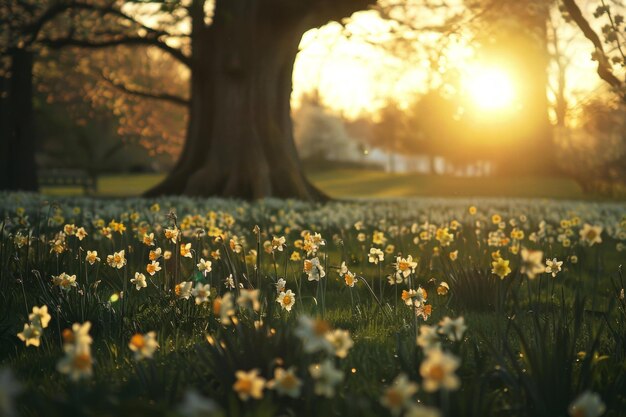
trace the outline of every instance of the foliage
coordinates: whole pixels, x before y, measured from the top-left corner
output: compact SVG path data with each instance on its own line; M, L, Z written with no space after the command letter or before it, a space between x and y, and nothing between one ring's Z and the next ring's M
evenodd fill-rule
M624 170L626 158L626 136L624 128L626 124L626 107L615 99L609 102L596 98L585 104L582 110L581 125L577 128L564 128L557 130L556 140L559 151L558 163L566 173L578 181L586 192L597 190L609 195L619 194L626 186L626 174Z

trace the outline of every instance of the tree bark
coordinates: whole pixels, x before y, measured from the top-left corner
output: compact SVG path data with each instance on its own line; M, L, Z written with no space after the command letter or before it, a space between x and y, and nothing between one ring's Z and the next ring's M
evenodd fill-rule
M11 65L9 78L0 78L0 189L9 190L36 191L38 187L37 180L37 169L35 161L35 139L32 96L33 90L32 76L33 66L33 53L24 49L15 49L10 52Z
M549 104L547 95L549 58L548 47L548 27L550 6L551 2L543 0L533 0L532 7L519 3L515 7L521 7L519 17L525 25L527 32L521 36L517 58L516 66L523 69L523 88L520 93L522 100L525 104L522 115L520 130L523 134L517 147L512 147L508 160L499 171L514 174L554 175L560 172L553 160L555 149L552 127L549 118Z
M193 196L221 196L254 199L268 197L295 198L305 200L322 200L327 197L308 182L303 172L294 143L290 104L293 66L301 37L308 30L366 7L373 0L310 0L297 2L293 0L216 0L212 26L204 26L201 4L192 9L192 45L190 118L186 143L176 167L164 181L149 191L146 195L181 194Z
M514 117L510 117L505 130L490 132L499 136L500 144L484 151L485 156L497 162L497 173L504 175L551 175L559 172L553 160L554 146L552 127L549 119L547 94L549 57L547 45L548 38L547 25L553 0L500 0L484 2L486 12L483 18L488 24L479 35L485 55L504 68L508 68L517 78L516 100L521 107Z

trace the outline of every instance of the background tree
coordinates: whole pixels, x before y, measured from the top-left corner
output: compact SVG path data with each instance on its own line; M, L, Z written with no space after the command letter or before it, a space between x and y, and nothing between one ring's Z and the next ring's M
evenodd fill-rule
M558 129L557 142L559 146L559 157L557 161L565 172L579 183L585 192L590 193L617 194L624 191L626 184L626 105L617 99L607 101L606 94L602 94L585 103L581 112L581 125L575 129Z
M357 146L355 139L349 136L343 119L338 115L334 114L320 102L319 94L313 93L302 97L300 105L293 113L294 135L300 158L306 164L324 166L326 162L346 161L347 157Z
M460 164L473 163L472 159L490 159L496 161L501 174L552 174L557 170L556 165L542 158L554 147L547 94L548 78L547 26L554 1L533 0L529 2L484 0L453 3L425 0L384 0L375 7L383 17L397 24L392 27L392 35L381 46L417 66L429 61L430 68L427 91L416 92L424 100L414 100L413 109L404 109L412 120L408 139L396 151L444 156L448 161ZM446 54L459 38L465 40L475 51L475 59L485 67L503 68L515 78L514 83L524 87L517 90L519 111L496 114L485 114L464 96L463 88L468 86L461 78L468 68L456 68L448 62ZM439 118L440 131L425 133L418 125L422 125L428 129ZM424 37L437 40L424 43ZM419 151L409 145L420 144ZM381 114L390 111L388 107L381 110ZM387 125L392 121L389 117L380 117L387 120Z
M408 148L410 144L412 133L408 129L406 114L393 99L389 99L384 107L379 111L378 118L373 124L370 145L387 151L389 156L389 169L392 173L396 171L396 155L404 153L408 153Z
M34 66L35 104L35 123L40 135L37 150L37 163L40 168L71 168L85 171L94 178L108 172L140 172L169 169L182 146L186 117L186 109L168 101L145 98L135 93L130 94L117 87L130 88L140 92L159 84L169 84L167 88L173 91L186 89L186 79L180 79L177 66L171 59L167 59L156 50L119 47L114 49L100 49L86 53L75 48L66 48L61 51L42 54ZM116 77L114 81L102 73Z
M32 78L34 61L34 54L32 44L44 24L52 18L55 9L49 4L38 5L33 2L18 0L8 0L0 4L0 62L0 189L19 190L37 190L36 166L34 157L35 133L32 120L33 114L32 94L33 90Z
M72 0L8 0L0 4L0 24L3 29L0 35L0 159L0 189L12 189L33 190L37 189L35 154L37 133L34 128L33 115L33 70L37 57L49 47L56 48L73 45L89 48L103 48L120 45L145 45L157 47L184 61L184 55L178 49L170 48L163 39L165 34L142 24L120 9L126 2L113 2L101 0L76 1ZM175 16L168 20L174 22L179 21ZM86 41L88 35L92 40Z

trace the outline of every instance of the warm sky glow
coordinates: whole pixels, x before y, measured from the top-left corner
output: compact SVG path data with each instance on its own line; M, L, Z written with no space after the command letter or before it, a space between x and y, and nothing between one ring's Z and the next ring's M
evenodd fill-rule
M514 103L516 87L508 73L503 68L475 66L470 72L467 78L463 81L474 104L478 106L481 110L490 111L494 111L509 107Z
M433 71L427 59L406 62L358 38L345 38L339 24L333 23L318 29L311 30L304 35L296 61L293 78L294 83L293 104L298 107L301 96L317 88L327 106L349 117L354 117L362 113L376 113L390 97L404 106L417 94L426 92L430 85L440 84L443 76ZM462 75L461 89L468 93L477 110L495 111L515 108L516 93L522 87L519 82L507 68L496 68L476 62L469 34L459 33L447 46L439 64L444 70L459 71ZM595 93L602 84L595 73L595 63L590 59L593 48L574 26L560 22L558 29L560 49L568 58L566 94L574 116L578 103ZM380 19L374 11L356 13L347 25L349 32L376 34L383 40L388 33L390 24ZM426 44L433 41L433 34L418 35L419 42ZM549 68L550 82L554 81L555 68ZM426 26L430 23L427 18L419 24ZM554 97L549 88L547 93L550 100Z
M292 104L297 108L303 95L317 89L326 106L348 117L355 117L361 114L375 114L391 98L403 108L418 95L443 84L446 90L466 94L477 110L489 111L515 109L516 93L523 87L510 70L477 62L470 33L447 34L447 43L437 63L440 71L461 74L461 85L454 86L444 83L446 75L433 70L426 50L435 43L440 35L431 31L410 35L420 45L415 58L408 61L376 45L387 41L398 24L380 18L376 11L356 12L347 22L345 32L340 24L333 22L304 34L294 68ZM602 84L596 74L596 63L590 59L593 47L573 25L563 22L559 12L555 7L552 13L557 26L554 34L558 39L558 48L568 63L566 70L567 79L566 94L572 115L576 115L578 104L597 92ZM161 19L146 5L129 4L124 10L132 15L143 15L142 22L155 27ZM441 24L445 14L439 9L419 9L417 27ZM552 62L549 69L550 87L547 92L549 100L554 101L554 86L557 70ZM593 25L600 24L591 17L594 3L582 1L581 4ZM463 1L451 0L448 4L450 10L462 9ZM184 21L176 26L181 33L188 32L189 22ZM207 20L212 14L212 2L207 2ZM178 37L170 41L177 47ZM345 36L346 31L354 35L350 38ZM553 43L548 45L550 52L554 49Z
M399 89L414 89L424 82L425 72L417 68L408 72L406 64L377 47L359 40L346 38L340 25L335 22L320 28L309 31L303 36L300 46L301 51L297 57L293 76L294 88L294 105L298 105L300 96L317 88L328 106L336 110L344 112L349 116L355 116L361 112L370 112L382 106L388 96L401 95ZM382 36L388 33L389 23L380 19L374 12L361 12L354 15L353 22L347 26L354 34L365 28L371 33L378 33Z

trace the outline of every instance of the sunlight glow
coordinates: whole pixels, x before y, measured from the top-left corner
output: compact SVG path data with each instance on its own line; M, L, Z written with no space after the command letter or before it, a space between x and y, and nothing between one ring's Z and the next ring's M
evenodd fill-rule
M465 80L465 84L472 101L482 110L491 111L495 111L511 107L515 101L516 93L514 84L510 76L504 69L493 67L476 67Z

